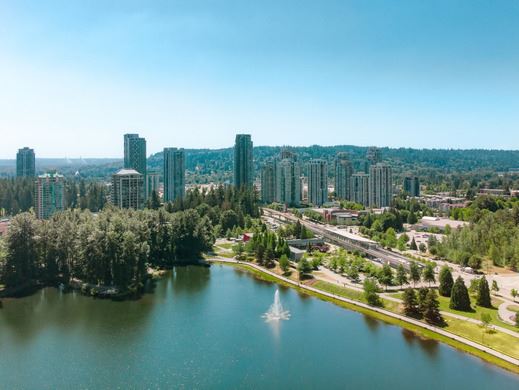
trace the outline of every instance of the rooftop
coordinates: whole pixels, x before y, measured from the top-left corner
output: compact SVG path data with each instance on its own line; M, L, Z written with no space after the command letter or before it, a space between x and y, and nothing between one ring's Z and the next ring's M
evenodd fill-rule
M346 229L341 229L333 227L327 227L327 230L331 231L338 234L348 238L352 240L354 240L367 243L376 244L376 242L370 239L357 234L351 233Z
M432 227L445 228L448 224L452 228L457 229L455 228L461 227L467 224L467 222L461 221L453 220L446 218L434 217L424 216L419 222L418 224L424 226L428 227Z
M38 176L38 177L43 179L44 178L63 178L64 176L60 174L56 173L46 173L44 174Z
M141 175L140 173L133 169L120 169L119 171L114 174L115 175L119 176L134 175Z

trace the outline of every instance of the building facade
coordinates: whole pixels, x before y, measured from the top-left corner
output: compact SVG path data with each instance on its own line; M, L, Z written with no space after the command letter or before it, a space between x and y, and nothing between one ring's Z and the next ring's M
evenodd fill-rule
M33 178L36 176L35 163L35 154L33 149L26 147L18 150L16 161L16 177L28 177Z
M184 149L172 148L164 148L164 202L172 202L178 199L183 199L185 195L185 153Z
M35 208L36 214L39 219L47 219L57 212L64 210L64 199L65 195L64 176L56 173L46 173L37 177L36 181L35 196Z
M234 154L234 185L239 188L244 187L251 188L254 182L253 161L253 143L249 134L237 134L235 139Z
M370 166L369 185L369 206L377 208L388 207L391 205L393 194L392 171L391 166L381 163Z
M271 160L266 162L263 166L261 170L261 199L264 204L270 204L276 200L276 184L277 182L276 177L276 173L277 165L275 160Z
M356 173L351 176L351 181L350 185L351 187L350 191L351 197L351 201L361 204L365 206L369 206L369 175L362 172L360 173Z
M112 175L111 203L119 208L136 209L140 209L144 207L145 200L144 177L141 173L133 169L122 169Z
M418 177L416 176L407 176L404 178L403 187L403 191L407 194L412 197L419 197L420 195L420 182Z
M313 159L308 164L308 202L316 206L320 206L328 201L328 176L327 161L320 159Z
M351 177L353 173L353 167L351 162L348 157L348 153L338 153L335 160L334 164L335 182L334 181L335 197L336 199L347 200L351 200Z
M284 158L277 164L276 175L276 201L290 206L296 207L300 205L301 201L301 171L300 166L294 156L290 158Z
M146 140L137 134L124 134L124 169L134 169L145 177L147 173L146 145Z

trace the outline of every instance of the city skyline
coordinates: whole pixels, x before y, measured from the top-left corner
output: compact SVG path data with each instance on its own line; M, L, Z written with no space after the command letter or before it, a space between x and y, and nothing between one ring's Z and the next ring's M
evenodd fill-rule
M519 6L518 2L484 3L443 1L431 3L400 1L397 6L386 2L350 1L331 1L318 9L311 1L252 4L224 2L217 7L209 2L179 4L154 1L144 5L135 3L27 2L5 1L0 6L0 21L4 38L0 44L3 59L0 65L0 131L5 135L0 146L0 158L13 158L13 150L29 144L40 157L70 156L117 157L120 133L139 132L149 140L148 150L154 154L162 149L162 140L188 148L219 148L231 146L229 141L236 132L250 132L257 145L310 144L335 145L340 144L415 147L518 149L519 97L514 87L519 80L519 54L517 48Z

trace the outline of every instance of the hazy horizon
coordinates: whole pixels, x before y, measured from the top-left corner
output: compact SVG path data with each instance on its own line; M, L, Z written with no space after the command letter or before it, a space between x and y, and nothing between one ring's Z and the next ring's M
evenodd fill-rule
M147 139L148 156L170 146L215 149L233 146L235 133L251 133L255 145L349 145L452 149L519 149L519 43L519 3L463 0L426 2L403 0L398 2L349 0L318 3L309 0L278 2L271 0L256 3L227 0L216 3L208 0L176 1L95 1L87 2L56 0L46 2L6 0L0 3L0 86L0 159L13 159L22 146L34 148L38 157L118 158L122 155L123 133L136 132Z

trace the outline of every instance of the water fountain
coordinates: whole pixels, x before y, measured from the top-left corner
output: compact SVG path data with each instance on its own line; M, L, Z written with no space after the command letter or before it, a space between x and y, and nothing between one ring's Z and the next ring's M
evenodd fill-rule
M274 297L274 301L267 312L263 316L267 322L274 321L287 320L291 317L289 311L284 310L279 298L279 291L277 288Z

